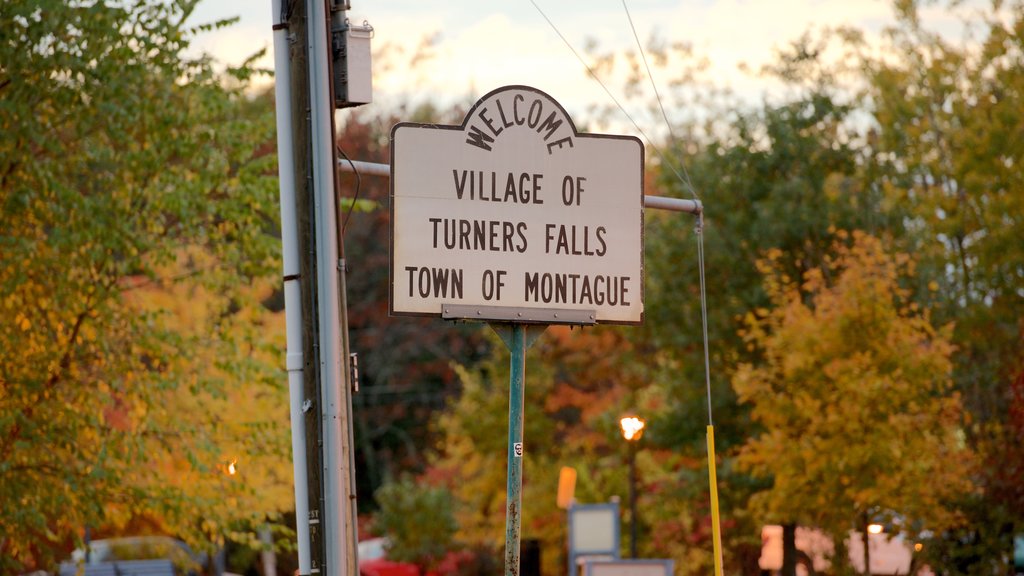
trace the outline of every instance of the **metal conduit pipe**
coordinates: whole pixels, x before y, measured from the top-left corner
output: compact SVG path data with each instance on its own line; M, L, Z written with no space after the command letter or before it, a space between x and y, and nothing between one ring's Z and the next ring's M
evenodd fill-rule
M286 366L288 378L292 444L298 561L300 574L310 574L311 566L308 503L307 454L302 407L304 359L302 349L302 316L299 280L299 256L294 178L294 162L291 118L292 96L288 80L291 75L287 24L283 21L282 0L272 0L275 71L276 78L275 87L278 164L280 200L283 270L286 317Z
M644 207L650 208L689 213L694 215L701 214L703 210L701 201L673 198L660 196L644 195ZM351 161L340 159L338 163L339 169L346 172L357 172L362 175L370 175L390 177L390 165L386 164L360 161Z

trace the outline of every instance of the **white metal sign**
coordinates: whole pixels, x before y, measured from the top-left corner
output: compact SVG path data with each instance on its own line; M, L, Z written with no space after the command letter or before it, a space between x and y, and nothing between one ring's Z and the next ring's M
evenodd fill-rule
M635 137L579 133L561 105L542 91L526 86L507 86L491 92L475 103L460 127L401 123L392 128L391 191L391 276L390 313L397 315L434 315L543 323L641 323L643 316L643 144Z

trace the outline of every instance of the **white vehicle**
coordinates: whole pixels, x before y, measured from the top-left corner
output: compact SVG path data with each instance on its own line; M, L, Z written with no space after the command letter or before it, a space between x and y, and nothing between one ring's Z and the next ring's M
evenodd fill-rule
M73 552L71 560L60 564L59 576L71 576L79 574L86 576L133 576L137 575L156 576L202 576L204 572L205 557L194 553L184 542L165 536L141 536L93 540L89 542L87 555L86 549L78 549Z

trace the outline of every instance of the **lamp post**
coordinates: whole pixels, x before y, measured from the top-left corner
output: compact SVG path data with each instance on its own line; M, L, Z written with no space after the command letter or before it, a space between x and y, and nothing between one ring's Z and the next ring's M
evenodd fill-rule
M620 427L624 438L627 442L629 449L629 495L630 517L630 557L635 559L637 555L637 501L636 488L637 480L635 459L636 455L636 446L642 436L646 421L634 414L620 419Z

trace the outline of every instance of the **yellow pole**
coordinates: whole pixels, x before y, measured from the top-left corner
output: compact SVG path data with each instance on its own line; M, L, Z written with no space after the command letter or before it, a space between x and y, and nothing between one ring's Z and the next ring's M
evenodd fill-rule
M715 453L714 442L714 430L712 425L707 425L707 440L710 492L712 516L712 521L715 576L723 576L720 521L717 486Z

